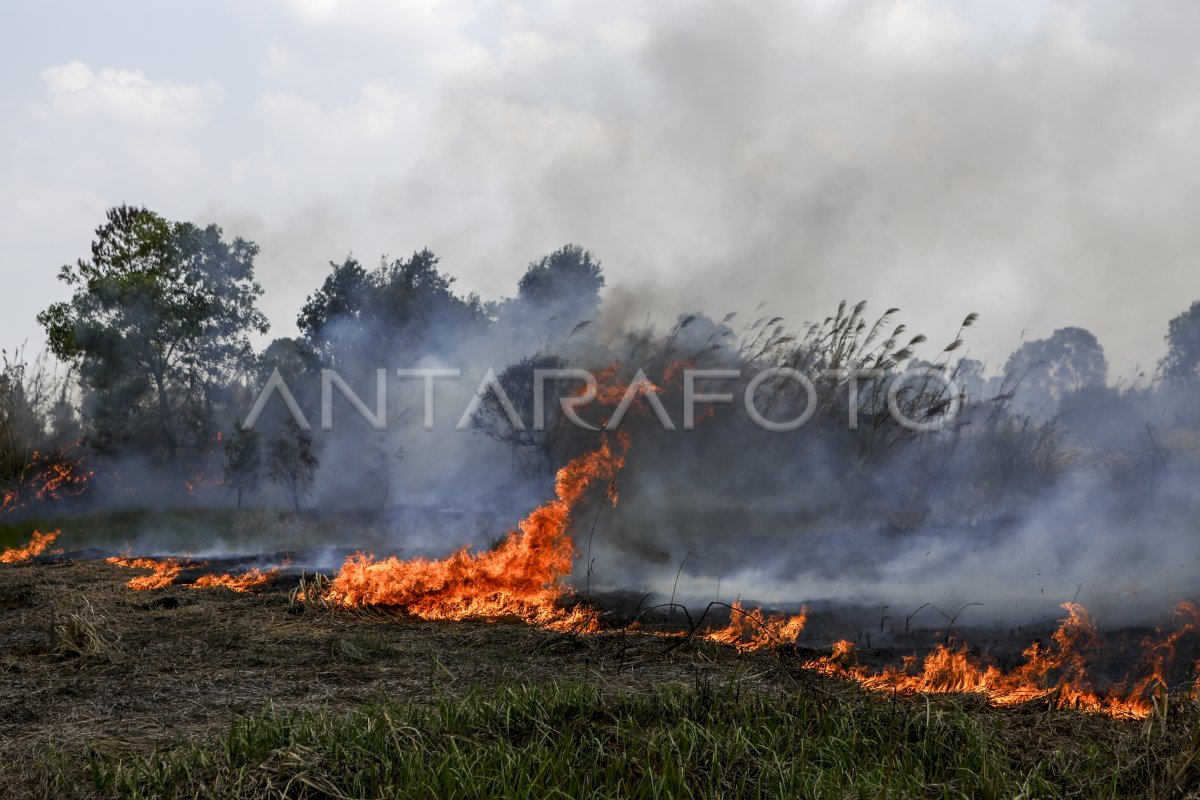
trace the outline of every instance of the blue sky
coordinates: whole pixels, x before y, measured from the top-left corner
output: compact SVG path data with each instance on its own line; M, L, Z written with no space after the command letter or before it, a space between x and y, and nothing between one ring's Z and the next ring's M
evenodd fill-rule
M1197 4L1038 3L618 2L600 4L275 0L259 3L12 3L1 13L0 240L6 291L0 294L0 344L41 346L35 312L64 294L54 279L59 265L83 255L106 207L122 202L146 205L172 218L212 222L261 244L260 273L274 336L293 333L295 312L334 260L353 252L367 261L431 246L464 288L492 298L511 292L527 261L572 240L597 252L609 274L608 312L640 321L692 310L750 313L759 302L796 323L825 316L843 298L902 308L904 321L941 343L969 310L983 315L968 344L972 353L996 365L1025 337L1047 336L1056 326L1079 325L1096 332L1118 374L1154 364L1169 318L1200 297L1198 247L1200 69L1193 42L1200 16Z

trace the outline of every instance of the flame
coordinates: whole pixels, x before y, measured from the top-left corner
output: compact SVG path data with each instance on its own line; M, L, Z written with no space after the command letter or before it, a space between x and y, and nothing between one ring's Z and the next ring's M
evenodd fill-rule
M765 615L761 608L745 610L738 600L731 605L730 623L724 628L707 633L703 638L719 643L733 646L740 652L748 652L784 644L793 644L807 622L808 610L806 606L797 615Z
M230 589L236 592L248 592L255 588L262 586L275 579L281 573L279 568L264 570L253 568L241 575L235 576L228 573L220 574L208 574L200 576L190 586L197 589L222 587Z
M907 658L904 669L888 668L874 674L858 664L853 643L843 640L834 644L832 654L807 662L804 667L832 676L851 679L872 690L912 693L982 693L995 705L1006 706L1038 699L1048 699L1057 707L1103 713L1118 718L1141 718L1152 712L1151 692L1167 688L1166 670L1179 640L1186 635L1200 633L1200 611L1193 602L1179 604L1175 615L1183 620L1182 626L1159 643L1146 642L1150 671L1126 695L1116 691L1102 696L1089 680L1085 653L1098 645L1099 635L1085 608L1072 602L1062 605L1068 614L1055 631L1049 648L1035 643L1024 651L1025 662L1010 672L973 662L966 645L942 644L924 658L919 673L910 671L916 663L915 656Z
M161 589L172 585L185 566L177 558L141 558L119 557L114 556L106 559L107 563L131 569L150 570L152 574L131 578L126 585L131 589L138 591Z
M201 471L189 479L185 479L183 482L184 487L190 496L194 496L199 489L220 487L224 485L224 480L222 476L216 475L206 475Z
M1195 602L1183 601L1178 604L1174 610L1173 615L1179 622L1179 627L1160 641L1156 642L1147 637L1143 641L1145 670L1143 678L1136 683L1133 690L1133 696L1143 697L1168 688L1167 677L1171 664L1176 659L1176 649L1181 639L1188 636L1200 636L1200 609ZM1192 666L1193 671L1198 676L1191 692L1194 698L1200 699L1200 658L1197 658Z
M48 453L33 452L31 461L23 467L15 487L6 490L0 498L0 515L28 505L30 499L41 502L79 495L86 491L88 482L95 472L83 469L83 459L71 456L69 452L78 442L73 445Z
M29 561L34 557L45 554L53 554L62 553L61 549L49 551L50 547L61 533L61 529L50 532L42 533L37 531L33 532L31 541L26 546L9 548L0 552L0 563L10 564Z
M458 620L471 618L493 620L511 615L538 626L554 629L597 629L596 613L586 609L565 610L558 604L564 592L559 580L570 572L575 547L567 533L573 511L593 485L611 481L623 466L630 439L618 433L616 446L606 437L598 449L573 459L557 472L555 498L534 510L492 551L473 553L464 548L444 560L416 559L404 562L393 557L377 561L372 555L360 553L349 557L330 585L328 599L342 606L387 606L427 619Z

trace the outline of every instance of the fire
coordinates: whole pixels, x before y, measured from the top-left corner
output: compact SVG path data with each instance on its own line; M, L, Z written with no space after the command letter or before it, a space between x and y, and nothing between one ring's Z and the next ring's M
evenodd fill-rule
M51 453L42 453L35 451L30 462L24 466L14 488L7 489L0 498L0 515L27 506L31 499L40 502L51 501L79 495L86 491L88 482L94 473L83 468L83 459L69 455L70 447L66 447Z
M784 644L793 644L807 622L808 608L804 608L797 615L765 615L761 608L746 610L736 600L731 607L730 623L724 628L704 634L705 639L734 647L740 652L748 652Z
M1167 688L1167 675L1172 661L1176 660L1176 650L1181 638L1200 636L1200 609L1195 602L1184 601L1178 604L1174 611L1174 617L1180 621L1179 628L1156 643L1148 638L1143 640L1145 671L1143 678L1134 685L1133 696L1143 697L1151 693ZM1197 675L1192 691L1194 697L1200 700L1200 658L1197 658L1192 666L1193 672Z
M37 531L33 532L31 541L26 546L9 548L0 552L0 563L10 564L28 561L38 555L62 553L61 550L50 551L49 549L61 533L60 529L55 531L42 533Z
M160 559L119 557L106 558L107 563L131 569L150 570L151 574L135 577L127 581L127 586L136 591L142 591L166 588L172 585L185 566L176 558L164 558Z
M388 606L427 619L455 620L517 617L535 625L553 629L597 629L596 613L578 608L566 611L558 604L564 592L560 580L570 572L575 548L568 534L572 512L593 485L610 482L622 468L629 445L628 437L618 434L615 445L607 437L597 449L574 459L557 472L555 498L534 510L492 551L473 553L464 548L444 560L416 559L404 562L393 557L381 560L362 553L349 557L331 583L328 599L343 606Z
M200 576L190 586L197 589L223 587L238 592L248 592L255 588L262 586L275 579L281 573L279 568L264 570L253 568L243 574L235 576L228 573L220 574L208 574Z
M1045 698L1056 706L1103 713L1117 718L1142 718L1151 712L1150 692L1166 687L1165 668L1174 655L1176 645L1183 636L1200 632L1200 612L1194 603L1181 603L1175 613L1184 620L1180 628L1158 644L1146 642L1151 671L1125 696L1118 692L1100 695L1089 680L1085 653L1097 645L1100 637L1085 608L1075 603L1065 603L1066 615L1053 635L1049 648L1036 643L1024 651L1025 662L1010 672L974 662L965 645L942 644L924 658L919 672L912 672L917 658L908 658L903 669L889 668L875 674L858 664L853 644L847 641L836 642L831 655L810 661L804 666L827 675L851 679L872 690L912 693L982 693L995 705L1004 706Z

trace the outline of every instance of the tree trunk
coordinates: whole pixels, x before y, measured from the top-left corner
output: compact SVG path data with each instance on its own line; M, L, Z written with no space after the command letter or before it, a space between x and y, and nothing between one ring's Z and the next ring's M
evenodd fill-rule
M164 374L160 371L156 371L154 377L156 386L159 410L160 425L167 448L169 461L173 470L178 471L178 447L172 424L169 403L166 392Z

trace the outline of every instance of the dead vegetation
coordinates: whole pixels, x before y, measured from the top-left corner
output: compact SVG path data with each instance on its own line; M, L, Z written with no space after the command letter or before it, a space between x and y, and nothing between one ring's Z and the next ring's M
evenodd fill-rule
M467 779L488 781L526 769L550 782L551 766L587 762L614 775L626 769L676 768L673 787L711 788L732 796L761 775L782 790L809 787L844 792L867 786L904 796L917 792L922 759L930 759L948 797L978 792L1002 797L1027 782L1030 796L1116 796L1186 797L1199 791L1200 708L1182 697L1145 721L1129 722L1052 709L1046 701L1000 711L971 696L876 695L801 668L818 652L797 647L747 653L696 636L676 644L651 633L556 634L515 623L430 622L365 610L325 609L319 578L281 579L257 595L173 587L146 593L127 589L128 571L100 562L6 565L0 581L0 796L208 796L220 785L222 796L370 796L396 777L394 742L370 731L406 730L405 763L431 787L438 779L421 764L443 758ZM724 773L686 761L671 766L663 735L733 759ZM801 733L837 767L806 784ZM347 762L338 753L354 730L363 747ZM597 788L576 772L579 781L558 787L588 792ZM892 757L908 771L890 776L883 763ZM382 783L354 783L350 774L377 775ZM526 719L533 728L496 726L509 719ZM872 741L898 749L892 755L866 747ZM553 791L551 783L529 783L529 790ZM608 742L598 756L585 741ZM730 687L716 699L705 687ZM530 743L534 731L556 732ZM749 735L756 753L743 752Z

